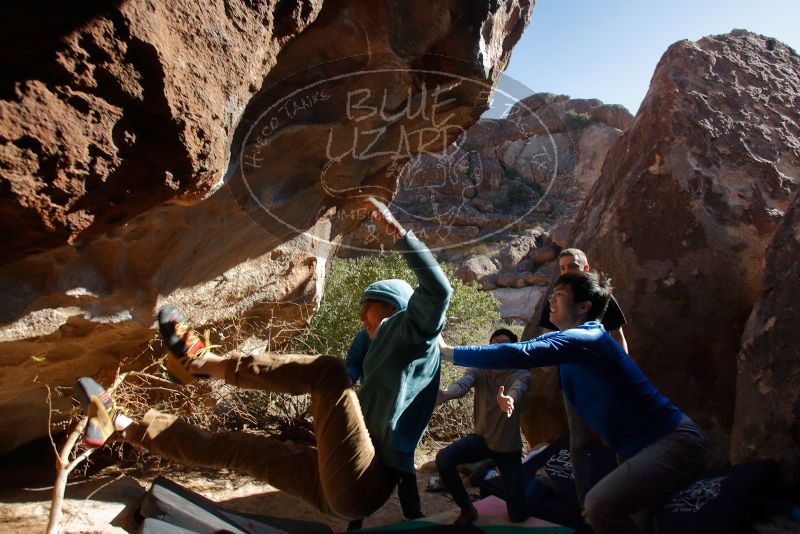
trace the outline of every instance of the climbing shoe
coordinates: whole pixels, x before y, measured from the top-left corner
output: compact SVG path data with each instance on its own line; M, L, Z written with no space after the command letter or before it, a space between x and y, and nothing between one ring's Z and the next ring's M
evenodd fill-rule
M177 308L167 304L159 310L158 317L159 333L169 352L166 357L166 367L171 379L176 383L185 384L191 383L197 378L202 378L202 375L195 375L189 372L189 367L193 361L208 353L213 347L210 343L208 330L203 337L187 326L185 315Z
M84 441L88 447L101 447L115 431L113 422L116 412L112 398L96 381L88 377L82 377L77 382L75 387L78 399L83 406L88 419L84 434Z

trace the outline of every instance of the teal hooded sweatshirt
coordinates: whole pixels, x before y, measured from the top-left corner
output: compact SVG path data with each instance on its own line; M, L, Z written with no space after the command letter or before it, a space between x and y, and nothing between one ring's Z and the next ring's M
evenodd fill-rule
M452 292L450 284L433 256L424 244L409 231L395 243L394 249L401 253L416 274L418 285L409 296L410 286L402 280L386 280L372 284L365 290L362 299L374 299L394 304L397 311L380 325L364 359L362 385L359 397L365 422L378 456L384 464L394 469L409 472L414 472L414 452L431 417L439 387L440 365L438 338L444 327L445 315Z

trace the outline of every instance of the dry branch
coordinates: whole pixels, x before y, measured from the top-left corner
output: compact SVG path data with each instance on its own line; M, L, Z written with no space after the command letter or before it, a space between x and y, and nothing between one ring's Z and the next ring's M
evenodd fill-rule
M73 427L61 450L56 456L56 477L53 488L51 507L46 534L57 534L63 510L63 502L65 490L69 475L75 468L89 457L96 449L88 448L70 462L73 451L88 422L88 417L83 416ZM125 380L129 373L118 374L114 382L108 390L112 393ZM55 446L50 429L50 419L48 415L48 432L51 442ZM50 415L52 412L50 389L47 385L48 401L50 405Z

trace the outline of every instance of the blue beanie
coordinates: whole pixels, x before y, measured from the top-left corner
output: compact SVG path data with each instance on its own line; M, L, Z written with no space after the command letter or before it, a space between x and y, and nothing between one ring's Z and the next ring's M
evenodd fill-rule
M364 291L360 301L369 300L374 300L392 304L395 308L395 313L406 309L410 298L413 293L413 289L405 280L399 279L390 279L371 283Z

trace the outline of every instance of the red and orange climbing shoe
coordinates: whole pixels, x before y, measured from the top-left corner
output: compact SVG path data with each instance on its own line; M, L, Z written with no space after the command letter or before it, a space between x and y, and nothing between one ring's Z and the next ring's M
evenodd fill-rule
M82 377L77 382L75 387L78 399L84 407L88 420L84 433L84 441L88 447L101 447L115 431L114 424L114 419L116 412L112 398L96 381L88 377Z
M166 367L171 379L176 383L187 384L203 376L190 373L189 368L192 362L209 352L213 347L209 341L209 331L202 337L187 325L185 315L177 308L167 304L159 310L158 317L159 333L169 351L166 358Z

